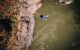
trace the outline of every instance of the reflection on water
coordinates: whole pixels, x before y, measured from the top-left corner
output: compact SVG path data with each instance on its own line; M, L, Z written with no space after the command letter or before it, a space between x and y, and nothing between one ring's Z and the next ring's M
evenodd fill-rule
M79 24L80 26L80 0L75 0L74 3L74 9L76 14L75 18L76 24Z
M80 50L80 0L75 0L73 6L74 4L73 8L74 6L75 15L74 20L75 18L75 23L78 29L79 30L76 30L74 37L74 45L72 49L73 50Z

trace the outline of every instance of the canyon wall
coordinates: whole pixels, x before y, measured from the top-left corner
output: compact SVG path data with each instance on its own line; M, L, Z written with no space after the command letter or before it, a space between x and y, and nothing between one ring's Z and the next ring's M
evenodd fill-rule
M3 33L0 33L2 36L0 36L0 45L2 49L9 50L29 50L29 46L30 46L33 40L33 35L35 24L35 20L33 16L35 12L36 14L36 12L42 5L41 0L4 0L0 2L0 17L1 15L0 20L0 29L3 31L0 31L1 32ZM9 21L7 23L8 25L5 25L5 20L6 21ZM7 29L8 29L10 30L8 32ZM2 23L4 22L4 26ZM6 30L5 27L5 26L6 26ZM7 28L8 26L9 28ZM3 20L4 18L4 21ZM1 41L2 40L4 41Z

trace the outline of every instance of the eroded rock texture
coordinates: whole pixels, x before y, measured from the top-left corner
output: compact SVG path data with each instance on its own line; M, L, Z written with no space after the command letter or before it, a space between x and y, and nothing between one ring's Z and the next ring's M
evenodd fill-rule
M42 4L40 0L1 0L0 3L0 47L1 49L10 50L29 50L29 46L30 46L33 40L33 34L34 30L35 20L33 16L33 15L36 11L36 9L37 11L39 7L40 8Z
M59 4L60 3L63 5L67 5L71 4L74 0L59 0Z

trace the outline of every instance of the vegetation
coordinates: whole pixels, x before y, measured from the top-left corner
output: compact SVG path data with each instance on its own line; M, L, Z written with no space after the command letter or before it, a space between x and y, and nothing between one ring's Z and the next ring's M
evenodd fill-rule
M17 10L18 10L18 7L17 7L17 0L0 0L0 29L2 29L0 30L0 35L2 34L3 36L0 36L0 40L2 39L2 41L0 41L0 48L5 48L5 47L7 48L7 47L9 47L10 45L13 45L12 43L14 43L14 39L16 39L16 38L12 38L12 37L16 37L17 25L18 24L18 19L17 18L18 11ZM1 32L3 32L3 33L1 33ZM1 37L3 37L1 38ZM16 5L16 6L15 6ZM1 31L2 30L2 31ZM2 43L1 42L2 42Z

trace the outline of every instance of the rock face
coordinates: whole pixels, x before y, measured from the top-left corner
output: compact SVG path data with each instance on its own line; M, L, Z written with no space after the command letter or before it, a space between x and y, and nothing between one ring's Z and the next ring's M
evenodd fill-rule
M1 45L5 44L3 48L4 48L5 46L6 50L29 50L29 46L30 46L33 40L33 34L34 30L35 20L33 16L33 15L41 6L42 5L41 0L4 0L6 1L1 1L0 5L1 3L0 8L2 7L6 7L5 8L4 11L2 8L1 10L3 11L0 11L1 12L3 12L4 13L0 15L9 16L4 18L4 19L7 18L8 20L8 18L13 20L11 20L12 22L15 26L10 26L12 27L12 31L9 31L8 35L10 33L9 37L4 39L2 39L6 41L2 44ZM9 5L10 3L10 5L7 11L5 11L5 9L7 9L6 3L7 4ZM3 31L1 32L5 31L3 29L5 29L4 26L0 25L1 28L0 29L2 29ZM5 36L0 37L0 38L4 37L3 38L8 36L6 32L4 32ZM3 2L4 5L2 5ZM8 10L9 12L10 13L7 12ZM1 23L0 24L2 23L0 20ZM6 39L8 40L5 40Z
M71 4L74 0L60 0L58 1L64 5L68 5Z

